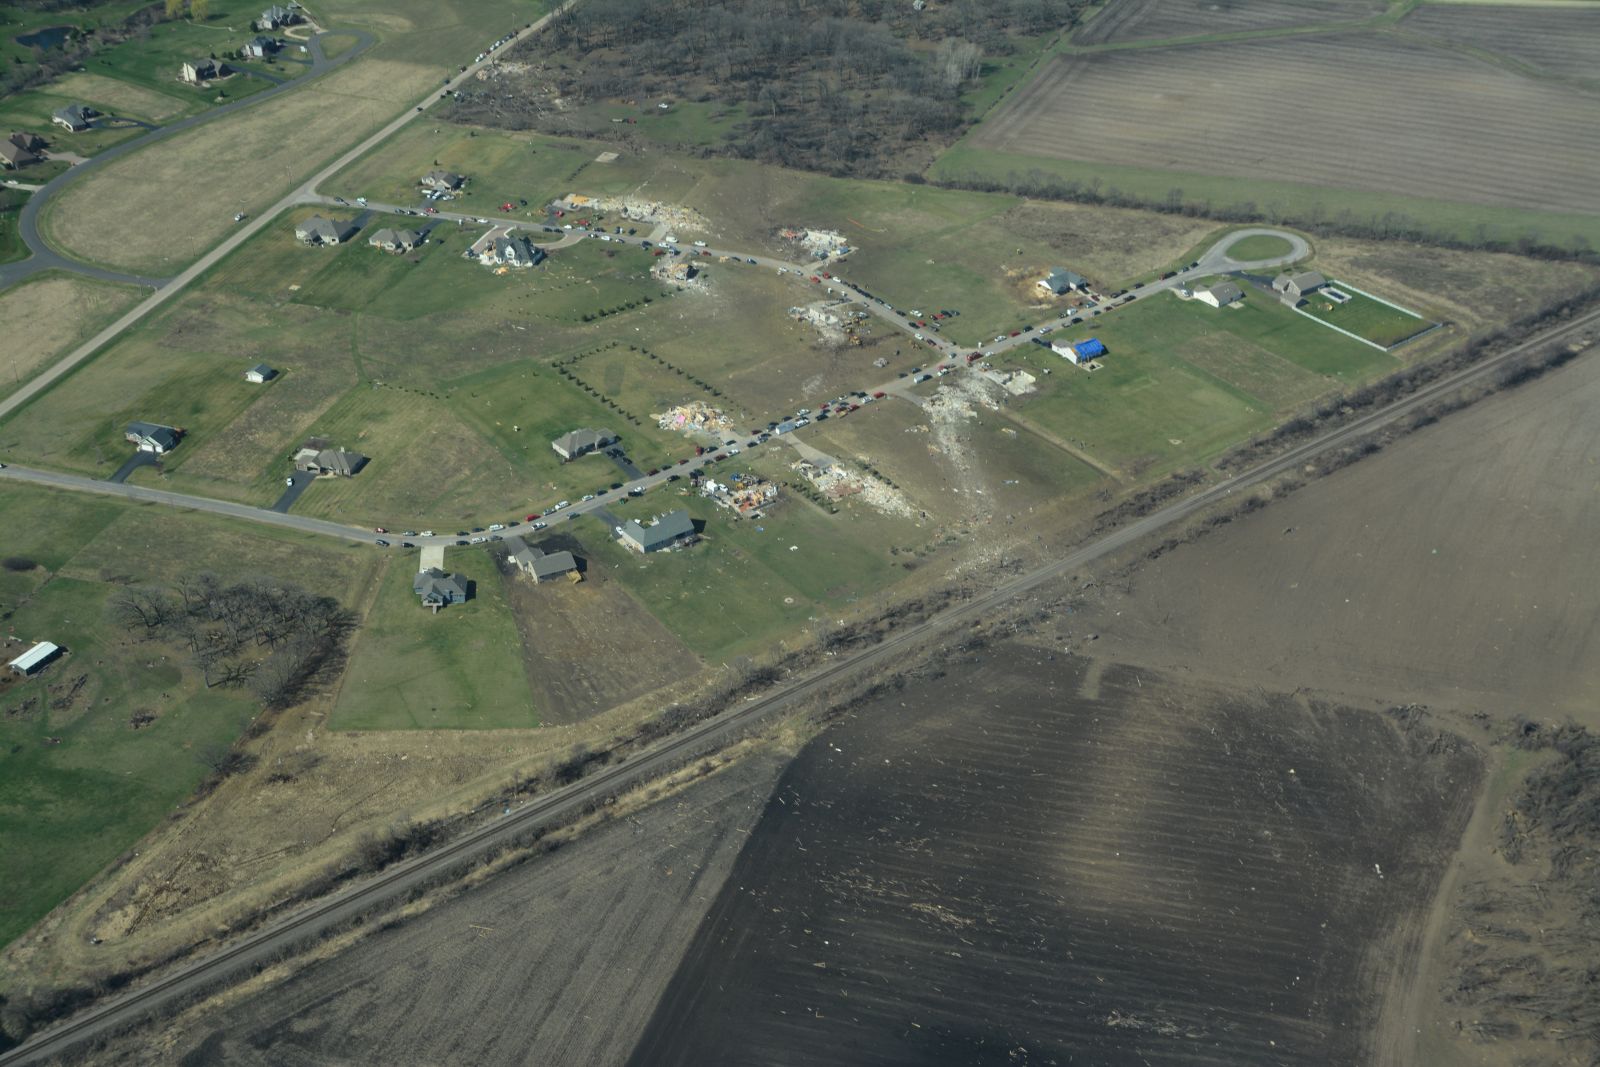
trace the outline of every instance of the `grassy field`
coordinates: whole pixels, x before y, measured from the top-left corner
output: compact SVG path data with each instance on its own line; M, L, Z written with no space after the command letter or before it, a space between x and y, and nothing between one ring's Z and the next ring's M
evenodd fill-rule
M29 254L18 228L18 220L21 208L30 194L25 191L7 188L0 188L0 263L13 262L24 258Z
M1044 349L1032 346L1018 359L1039 371L1050 368L1038 395L1025 398L1016 408L1022 417L1119 470L1137 475L1207 459L1234 441L1270 425L1273 419L1331 388L1363 381L1400 365L1393 357L1318 327L1259 292L1234 309L1216 309L1167 295L1143 301L1097 320L1056 334L1051 340L1101 339L1110 351L1097 372L1084 372Z
M77 275L51 272L33 276L25 282L0 291L0 322L26 324L26 342L7 345L0 353L0 396L8 395L38 371L100 330L147 295L148 290L104 282Z
M1226 254L1237 261L1244 262L1280 258L1291 253L1293 246L1286 238L1266 234L1257 234L1238 239L1226 247Z
M56 111L73 103L93 102L56 93L54 85L39 89L29 89L0 100L0 123L8 132L13 129L31 132L43 137L53 150L91 157L100 151L146 132L141 127L131 126L109 129L91 129L73 133L52 124L51 117ZM48 174L46 165L34 164L13 175L20 180L33 182L45 179L34 175ZM108 105L101 110L111 110Z
M493 562L484 552L459 550L448 553L445 570L468 577L474 593L466 603L448 606L436 614L422 607L411 586L417 570L414 552L391 558L376 601L356 645L330 721L332 728L350 730L527 728L540 725L523 665L521 642Z
M237 690L206 689L180 649L133 641L109 616L107 603L127 585L166 581L207 568L234 577L262 574L302 583L350 602L372 577L376 557L303 536L252 531L195 514L176 524L164 510L16 486L0 486L0 511L7 515L6 555L33 561L33 569L0 571L0 604L8 618L6 632L24 640L49 639L68 648L70 653L35 679L0 681L0 850L7 858L7 891L0 895L0 944L11 940L155 827L209 770L202 756L233 741L255 710ZM131 725L140 712L155 715L147 726Z
M1339 305L1314 292L1300 308L1308 314L1386 347L1390 347L1434 325L1419 316L1402 311L1358 293L1348 293L1350 300Z
M1175 199L1219 209L1249 203L1262 218L1336 219L1348 210L1353 221L1380 223L1393 213L1451 236L1516 241L1531 230L1547 241L1569 246L1580 238L1594 244L1600 225L1586 187L1597 164L1578 129L1593 123L1591 98L1407 36L1347 33L1217 43L1181 49L1140 49L1055 57L933 166L930 177L1035 185L1034 177L1163 202ZM1299 132L1279 133L1272 153L1251 155L1247 149L1270 119L1278 90L1305 84L1310 77L1341 104ZM1216 123L1194 123L1186 109L1171 105L1220 70L1252 70L1250 84L1238 83ZM1451 131L1418 138L1414 130ZM1387 160L1381 169L1369 165L1380 154ZM1523 152L1504 152L1506 144L1523 145Z

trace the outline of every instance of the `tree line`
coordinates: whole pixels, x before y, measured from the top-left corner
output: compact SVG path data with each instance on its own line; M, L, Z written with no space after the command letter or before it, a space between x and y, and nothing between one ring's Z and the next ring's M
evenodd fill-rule
M151 586L127 589L111 603L116 622L143 639L175 641L185 647L207 687L247 688L264 708L286 707L300 700L315 683L336 672L343 662L347 641L358 625L357 616L330 597L315 594L292 584L254 578L227 585L210 573L180 579L172 589Z

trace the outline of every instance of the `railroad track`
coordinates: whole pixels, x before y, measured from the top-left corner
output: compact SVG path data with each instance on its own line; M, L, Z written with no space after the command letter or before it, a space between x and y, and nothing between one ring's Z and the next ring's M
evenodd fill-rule
M1292 448L1258 466L1140 518L1083 547L895 633L873 647L843 655L768 694L668 738L630 760L604 768L578 782L535 799L509 815L474 828L426 854L399 863L369 879L266 926L209 955L82 1012L0 1056L2 1067L39 1063L85 1041L104 1036L176 1001L216 991L226 980L395 899L460 864L474 863L508 842L659 775L745 731L763 719L827 689L832 684L897 660L905 650L993 612L996 608L1299 465L1324 452L1352 442L1448 394L1486 378L1525 352L1600 326L1599 308L1427 385L1411 395Z

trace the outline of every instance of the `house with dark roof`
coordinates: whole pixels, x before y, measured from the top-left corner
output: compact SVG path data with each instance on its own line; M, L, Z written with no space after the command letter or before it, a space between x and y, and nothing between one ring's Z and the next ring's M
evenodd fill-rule
M683 509L678 509L655 519L646 526L632 519L621 527L620 538L624 545L640 553L649 553L692 542L698 535L688 511Z
M1039 287L1044 289L1055 295L1063 295L1069 291L1086 289L1087 285L1086 279L1082 276L1064 268L1057 267L1052 269L1048 274L1037 283Z
M1242 301L1245 293L1238 284L1229 280L1221 280L1206 286L1196 287L1193 291L1194 298L1215 308L1219 308Z
M15 169L38 161L39 157L33 152L16 144L13 140L0 141L0 165L7 169Z
M240 54L248 58L265 58L276 53L280 47L278 41L271 37L259 35L254 37L240 48Z
M125 429L125 439L135 444L139 451L163 454L175 448L181 439L182 431L170 426L139 421L128 423Z
M7 139L8 142L26 151L36 154L42 152L46 145L44 138L30 132L21 131L11 133Z
M287 8L279 5L273 5L264 11L256 21L255 25L258 30L273 30L284 26L297 24L304 20L302 15L291 7Z
M460 189L466 180L462 175L440 169L436 169L427 173L421 177L420 184L427 189L442 191L454 191Z
M441 607L451 604L465 602L470 596L470 586L468 580L463 575L446 573L435 566L418 572L413 583L414 593L419 596L423 606L432 608L436 613Z
M510 561L523 573L533 577L536 584L568 576L575 580L581 579L576 559L570 551L546 552L540 548L528 546L521 538L513 537L507 540Z
M295 237L305 244L319 246L338 245L343 237L343 230L338 223L320 216L314 216L296 225Z
M369 238L369 245L393 253L402 253L412 251L424 240L420 234L409 229L384 227L377 230Z
M182 66L181 73L182 80L191 85L224 77L231 72L224 63L211 58L186 61Z
M58 110L52 115L52 122L65 128L70 132L80 132L89 128L93 119L99 116L100 112L91 106L79 104L73 104Z
M264 363L259 363L246 370L244 375L246 380L253 383L261 384L269 381L277 376L277 371Z
M1278 275L1272 282L1272 288L1286 300L1294 302L1327 284L1327 280L1320 272L1308 271L1291 273L1286 271Z
M618 441L618 437L608 429L578 429L569 432L552 441L552 447L564 460L570 460L605 447Z
M536 266L546 258L545 250L534 244L525 236L508 233L494 239L481 255L481 262L490 265L501 265L517 268Z
M296 469L321 475L336 475L346 477L355 476L370 460L362 454L331 449L318 449L306 447L299 450L294 457L294 465Z

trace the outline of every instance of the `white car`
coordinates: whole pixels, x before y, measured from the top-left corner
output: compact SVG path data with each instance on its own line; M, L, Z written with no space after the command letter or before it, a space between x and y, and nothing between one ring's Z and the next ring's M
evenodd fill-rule
M495 523L490 525L489 531L494 532L502 531L506 528L504 524Z
M697 240L693 242L693 246L697 248L703 248L707 247L705 242L702 240Z
M421 532L419 536L426 537L430 537L434 536L434 532L431 530L426 530Z

